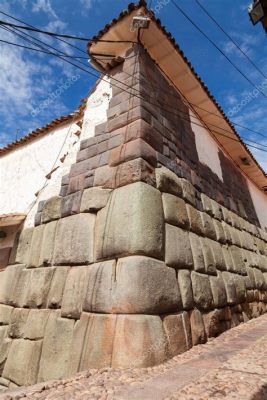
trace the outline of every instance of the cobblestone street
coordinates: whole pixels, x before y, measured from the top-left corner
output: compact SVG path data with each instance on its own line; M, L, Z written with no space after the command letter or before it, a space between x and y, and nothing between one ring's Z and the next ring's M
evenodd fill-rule
M7 392L0 396L1 400L65 399L124 400L146 399L161 400L199 400L216 399L263 400L267 399L267 314L223 333L220 337L214 339L203 345L196 346L187 352L157 367L141 369L114 370L110 369L92 370L75 375L73 378L43 383L27 388L22 388Z

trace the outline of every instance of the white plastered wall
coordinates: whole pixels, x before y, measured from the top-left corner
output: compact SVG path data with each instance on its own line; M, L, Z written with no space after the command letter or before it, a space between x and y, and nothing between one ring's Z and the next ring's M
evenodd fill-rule
M196 115L190 109L190 114L191 126L195 136L196 147L198 155L200 162L206 165L223 181L222 171L219 156L219 150L223 151L212 137L207 129L203 125ZM247 181L248 186L254 206L258 219L262 228L267 230L267 196L253 183L245 177ZM226 157L228 156L224 153Z
M0 158L0 214L17 213L25 213L27 216L24 226L33 226L34 220L34 216L37 212L38 202L59 194L61 187L61 178L68 173L72 164L76 162L76 156L79 149L81 140L94 136L95 126L98 124L106 121L106 112L111 95L111 90L109 82L105 81L100 81L97 85L95 90L88 98L85 110L82 129L74 122L62 126L57 128L45 135L27 144L18 147ZM54 169L49 180L45 178ZM39 192L38 199L35 195ZM81 135L76 135L78 131Z
M211 136L208 130L203 126L201 122L194 113L190 109L190 115L191 127L195 135L196 148L200 162L206 165L218 176L221 181L223 181L223 176L219 156L219 148L215 140Z
M262 228L266 230L267 232L267 195L265 194L256 187L251 181L247 180L248 185L251 196L257 216Z

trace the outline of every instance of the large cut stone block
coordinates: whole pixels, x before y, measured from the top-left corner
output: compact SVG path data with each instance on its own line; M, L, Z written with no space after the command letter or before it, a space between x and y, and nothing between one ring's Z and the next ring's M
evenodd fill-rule
M48 295L47 306L49 308L58 308L61 306L62 298L66 280L70 267L65 267L61 266L56 268L53 276Z
M82 266L78 267L72 267L69 272L67 277L65 286L62 300L61 315L64 317L72 318L76 319L80 318L87 290L89 273L90 266ZM96 287L96 292L98 289Z
M24 338L32 340L41 339L44 337L45 329L48 318L51 311L50 310L42 309L32 309L29 313L24 328Z
M19 237L18 247L17 250L15 258L15 263L23 264L27 264L28 263L28 259L31 242L33 232L34 228L27 228L22 231Z
M116 332L114 342L112 361L112 368L123 367L137 368L140 367L147 367L162 363L167 357L167 339L164 332L162 322L160 316L136 315L117 315Z
M39 264L44 266L51 265L53 260L53 255L55 240L56 229L57 225L57 221L53 221L45 225L44 228L42 244L40 251L40 255Z
M82 313L80 319L75 322L73 333L71 348L70 360L69 367L68 375L71 376L81 370L80 366L83 350L85 346L84 346L87 329L89 320L90 314L86 313Z
M191 278L191 274L189 270L179 270L178 273L178 280L182 301L183 307L185 310L189 310L193 308L194 306L194 302L192 289Z
M222 271L222 276L224 281L227 295L227 299L228 305L233 305L237 303L237 297L235 281L234 276L236 275L229 272L224 271L223 273Z
M190 320L192 336L192 343L193 345L197 345L203 343L205 343L207 339L203 320L201 312L197 309L195 309L191 312L190 316Z
M201 243L201 246L203 254L205 267L205 272L208 274L212 275L216 275L216 269L215 262L211 246L212 241L210 239L201 237L200 239Z
M38 380L40 382L52 379L58 379L67 376L69 370L71 349L72 340L73 336L74 320L70 319L60 318L57 311L50 314L46 327L42 350Z
M227 298L226 291L224 283L221 272L217 271L218 276L211 276L210 279L211 288L213 296L214 304L215 307L223 307L227 305Z
M13 340L3 372L3 377L10 380L20 386L27 386L35 384L37 381L38 368L42 345L42 341L33 341L21 339Z
M92 214L78 214L67 217L58 221L58 223L55 240L54 264L63 265L70 264L77 265L93 262L93 242L94 232L95 216Z
M168 346L168 353L169 357L173 357L186 351L192 346L190 325L186 326L186 322L190 319L183 317L188 313L184 312L183 313L174 315L170 315L166 316L163 320L163 325L165 333L167 338Z
M231 246L231 248L230 249L233 262L233 265L234 271L240 274L244 274L246 273L245 264L242 252L240 248L236 246Z
M80 371L86 370L90 368L95 368L110 367L112 362L113 347L116 325L117 317L116 315L100 314L89 314L89 318L87 330L82 354L80 364ZM118 333L123 337L123 332Z
M162 196L163 206L164 212L165 222L169 223L169 224L181 227L185 229L188 228L189 223L185 202L184 200L178 197L171 194L165 193L163 193Z
M93 187L85 190L84 191L82 196L80 212L95 212L105 207L108 201L111 191L110 189L104 189L97 187Z
M181 179L174 173L167 168L166 167L162 167L160 168L156 168L155 173L156 171L156 178L157 188L162 192L170 193L171 194L182 197L183 193L182 184Z
M166 224L165 229L166 236L165 247L165 261L167 265L176 268L187 269L193 269L193 259L188 232L185 231L177 227L171 226L173 225Z
M142 182L137 182L127 186L119 188L113 191L109 199L107 206L98 212L95 231L96 239L95 253L97 260L108 258L137 254L141 254L161 259L163 258L163 238L164 226L163 210L160 191Z
M103 262L89 266L89 281L84 308L87 311L103 313L140 314L160 314L179 310L182 308L180 292L176 278L175 270L166 266L163 262L151 258L140 256L131 256L125 258L119 259L117 263L110 261Z
M207 213L203 212L200 213L203 227L203 232L205 236L211 239L216 240L216 232L214 222L213 224L213 219Z
M223 253L221 244L215 241L207 239L210 247L211 248L215 264L216 269L221 270L219 271L224 271L227 269L226 266L225 259Z
M31 268L34 267L38 267L41 265L40 262L40 253L42 245L43 235L45 225L41 225L36 227L35 227L33 232L30 249L29 254L29 258L27 266Z
M2 274L0 285L0 302L6 304L19 307L23 307L26 305L26 301L27 291L31 273L30 270L24 270L25 265L19 265L12 265L8 266Z
M186 204L187 211L189 219L189 226L191 231L196 233L197 234L202 235L203 233L203 226L201 216L201 212L189 204Z
M192 232L191 233L190 231L189 236L191 247L193 257L194 269L194 270L198 272L205 272L205 265L203 253L202 248L201 239L199 236Z
M46 223L60 218L61 216L61 211L62 197L58 196L54 196L47 200L46 201L43 208L42 213L42 218L41 216L42 223Z
M25 325L28 317L29 311L28 309L18 308L14 308L11 317L8 333L11 338L18 338L23 337L25 328Z
M8 325L10 322L11 316L12 310L13 312L13 307L7 305L1 304L0 305L0 326L3 325Z
M31 308L36 308L45 307L50 286L55 269L54 267L47 267L43 268L40 268L32 270L31 273L30 281L28 289L27 298L27 306Z
M210 283L209 276L192 271L191 274L193 293L195 302L200 309L210 309L214 306L212 293Z

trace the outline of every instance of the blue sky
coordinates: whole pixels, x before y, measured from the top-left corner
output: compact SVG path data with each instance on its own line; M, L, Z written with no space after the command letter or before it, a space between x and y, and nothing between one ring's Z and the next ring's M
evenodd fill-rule
M78 106L81 99L87 95L96 79L54 57L17 48L0 43L0 116L1 120L0 147L61 115L71 112ZM253 92L253 88L228 62L179 12L168 0L150 0L152 9L157 10L157 15L165 26L172 34L212 93L232 120L262 133L267 137L267 99L258 92ZM128 0L0 0L0 9L39 28L62 33L91 37L128 5ZM247 10L250 0L199 0L207 9L233 37L264 73L267 77L267 38L260 24L254 27L249 20ZM203 12L193 0L175 0L227 54L249 78L267 94L267 81L255 70ZM72 55L86 56L63 43L43 36L35 36ZM255 141L267 146L267 139L247 131L237 129L244 138ZM0 29L0 39L31 46L9 32ZM260 164L267 170L267 153L251 149ZM72 42L85 50L86 42ZM10 19L0 14L0 19L12 22ZM59 94L52 97L52 93Z

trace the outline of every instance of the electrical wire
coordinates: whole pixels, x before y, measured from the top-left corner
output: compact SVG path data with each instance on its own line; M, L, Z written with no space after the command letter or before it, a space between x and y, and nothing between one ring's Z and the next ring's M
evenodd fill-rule
M33 51L39 52L52 55L54 55L56 54L48 51L47 51L26 46L12 42L11 42L4 40L0 39L0 42L11 45L21 48L27 49ZM89 58L83 57L79 57L67 55L63 56L66 57L76 59L87 59Z
M5 21L0 20L0 24L21 29L33 31L39 33L46 34L46 35L58 37L71 39L89 42L91 43L99 41L103 42L114 43L135 43L137 42L126 40L109 40L93 39L81 37L70 35L61 34L49 31L47 31L36 28L29 26L25 26L9 23ZM0 13L4 15L9 16L8 14L2 11L0 11Z
M227 60L233 67L246 81L250 83L250 85L254 87L254 89L258 90L266 99L267 95L254 84L241 70L240 68L235 65L232 61L220 48L191 18L188 15L174 0L170 0L176 9L177 8L184 17L202 34Z
M258 72L266 79L267 77L264 73L255 63L243 49L238 44L225 30L213 16L207 10L200 2L199 0L194 0L203 11L216 25L226 36L236 47L242 54Z
M243 129L247 130L260 136L266 139L267 139L267 136L266 136L259 132L235 122L231 121L231 124L239 127ZM213 113L205 109L198 105L194 104L190 102L185 98L184 98L188 104L201 110L213 115L215 115L220 118L224 120L226 119L222 116L217 114L218 113ZM34 30L38 30L39 29L23 21L12 16L11 15L0 11L0 13L1 13L9 17L34 29ZM54 38L86 54L87 54L87 52L72 44L65 40L59 38L59 37L55 36ZM95 55L94 54L94 58L101 60L101 58L99 58ZM175 95L169 94L170 95L174 97L175 99ZM174 86L178 91L178 89L174 84ZM165 75L164 71L162 71ZM168 76L167 79L169 80ZM135 43L137 42L132 42Z
M64 58L64 53L60 51L61 55L59 54L51 53L50 51L50 54L54 55L59 58L68 63L91 75L96 77L101 80L108 82L108 81L103 78L98 76L91 72L86 69L82 68L75 64ZM175 115L178 116L186 121L198 126L203 127L203 125L202 124L198 124L190 120L191 119L181 117L178 113L181 112L176 110L176 113L172 113L172 112L166 109L165 109L160 105L150 102L149 104L153 105L159 108ZM255 144L258 146L265 146L260 143L252 141L245 139L244 141L247 146L263 151L267 152L267 151L261 148L255 146ZM228 138L228 139L240 142L239 140L232 137L230 137L218 131L213 130L213 132L217 133L223 136ZM111 79L127 87L132 90L133 88L130 86L120 81L115 78L110 76L107 74ZM113 85L128 93L132 93L116 85ZM1 27L3 28L12 32L14 31L6 27ZM53 47L43 42L42 43L45 45L54 49ZM43 47L31 41L29 41L37 45L43 49L45 49ZM134 94L135 97L139 97L141 99L145 100L145 99L141 97ZM32 37L30 35L24 33L24 36L25 35ZM224 130L224 129L220 127L216 127L219 129ZM23 37L23 36L14 32L16 34ZM23 38L28 41L30 40L25 38ZM40 40L36 39L40 42L41 42ZM79 63L83 65L85 64ZM253 146L252 144L248 143L253 143ZM55 49L58 51L60 50ZM229 131L226 132L230 133Z

